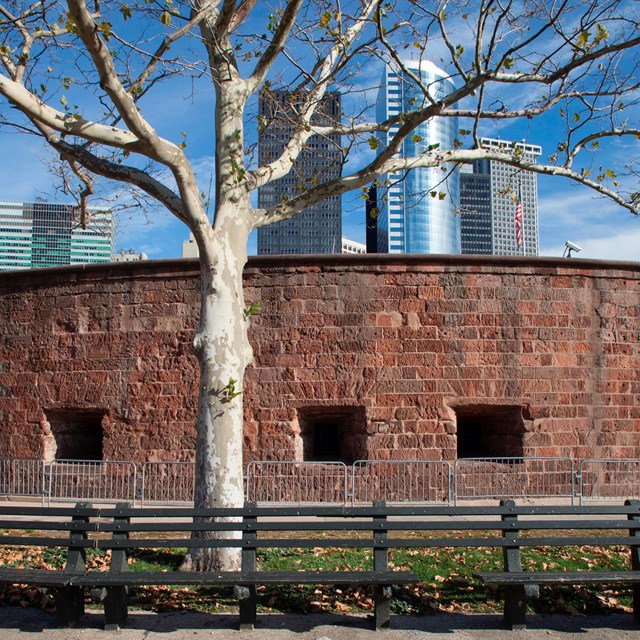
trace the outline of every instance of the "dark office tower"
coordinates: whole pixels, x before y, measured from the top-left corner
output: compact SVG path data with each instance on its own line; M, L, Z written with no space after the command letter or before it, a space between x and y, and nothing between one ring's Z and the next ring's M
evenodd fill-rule
M366 219L366 253L378 253L377 242L377 220L378 216L377 187L370 187L368 193L368 198L366 201L365 209Z
M461 250L463 254L492 254L492 226L491 203L491 179L489 174L481 173L474 173L472 165L467 164L461 167L459 175L460 183L460 196L461 210L460 214L461 234Z
M342 220L341 196L335 194L312 206L290 219L259 228L257 246L258 254L324 254L341 252ZM317 185L340 177L343 155L340 135L313 135L287 175L260 188L258 194L258 208L269 208L279 204L283 197L292 198ZM278 158L298 126L297 114L304 95L299 96L285 91L262 91L259 100L259 114L260 132L258 150L260 166L267 165ZM340 93L328 92L318 108L312 122L320 127L340 123L341 112Z
M463 254L520 255L537 256L539 249L537 174L517 168L499 161L486 159L476 161L466 166L460 175L461 245ZM515 154L529 162L535 162L542 152L541 146L487 138L482 138L480 142L483 148Z

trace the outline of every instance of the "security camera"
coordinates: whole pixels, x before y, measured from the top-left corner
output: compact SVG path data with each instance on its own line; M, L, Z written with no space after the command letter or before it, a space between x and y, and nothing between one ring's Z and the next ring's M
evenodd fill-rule
M565 250L562 257L566 257L570 258L572 255L571 251L579 252L582 250L581 247L569 241L565 241Z

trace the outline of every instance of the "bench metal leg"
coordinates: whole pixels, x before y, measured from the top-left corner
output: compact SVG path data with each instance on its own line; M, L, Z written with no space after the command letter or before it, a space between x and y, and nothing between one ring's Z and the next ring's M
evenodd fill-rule
M385 585L376 585L374 588L374 614L375 628L376 630L389 628L390 624L390 617L391 613L390 609L391 597L391 586Z
M74 627L84 614L84 588L77 586L58 587L54 591L54 596L59 627Z
M633 613L633 617L635 621L640 623L640 585L632 585L632 599Z
M506 626L513 630L521 630L526 629L526 591L524 586L520 585L506 587L503 589L504 595L504 621Z
M633 609L633 617L636 622L640 622L640 585L634 584L632 587ZM630 523L629 536L633 538L640 538L640 515L637 513L631 513L627 516ZM630 549L631 568L635 571L640 571L640 547L633 545ZM625 506L640 506L640 501L636 500L625 500Z
M239 602L240 630L253 630L255 626L257 618L257 592L255 586L234 587L235 594Z
M105 630L116 631L126 626L128 614L128 591L126 586L117 586L115 587L108 587L106 591L106 596L103 602L104 606L105 620Z

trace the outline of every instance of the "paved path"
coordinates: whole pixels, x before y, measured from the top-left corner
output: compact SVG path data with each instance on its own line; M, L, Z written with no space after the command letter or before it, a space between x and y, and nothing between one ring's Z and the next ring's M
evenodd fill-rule
M247 640L492 640L640 640L640 625L634 625L630 615L591 616L530 616L528 630L512 632L501 628L501 617L497 615L442 614L428 616L394 616L391 631L375 632L366 628L368 621L362 616L340 616L329 614L289 615L260 615L257 629L253 632L241 632L237 630L237 617L233 615L203 614L182 612L161 614L138 612L130 614L130 628L115 633L102 630L103 616L97 612L90 612L82 619L83 627L78 629L56 629L54 615L35 609L6 608L0 608L0 639L6 640L108 640Z

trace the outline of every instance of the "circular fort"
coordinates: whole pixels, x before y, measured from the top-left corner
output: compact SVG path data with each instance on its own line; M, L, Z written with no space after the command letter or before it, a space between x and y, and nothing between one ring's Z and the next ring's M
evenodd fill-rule
M640 458L640 264L583 260L456 256L331 256L253 257L244 271L247 303L262 301L262 311L253 317L250 335L255 355L243 386L245 460L343 461L368 460L454 460L467 457L569 457L573 459ZM190 347L198 316L198 264L193 260L171 260L0 273L0 450L14 458L156 461L191 461L194 455L197 367Z

